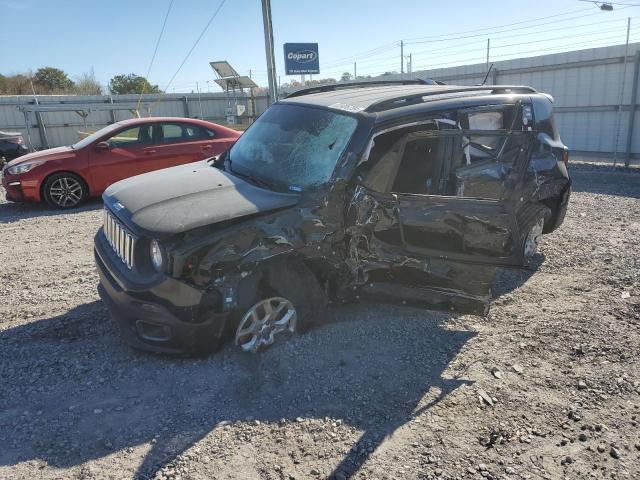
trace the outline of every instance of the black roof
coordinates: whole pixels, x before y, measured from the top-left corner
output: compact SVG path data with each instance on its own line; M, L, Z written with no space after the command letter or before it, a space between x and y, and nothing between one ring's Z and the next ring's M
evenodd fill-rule
M463 97L472 94L536 93L538 92L531 87L525 86L495 85L473 86L438 85L419 83L397 83L367 85L367 81L357 85L353 84L345 85L337 84L307 89L292 94L280 102L289 103L302 103L332 108L354 112L378 112L431 100L438 100L451 97Z

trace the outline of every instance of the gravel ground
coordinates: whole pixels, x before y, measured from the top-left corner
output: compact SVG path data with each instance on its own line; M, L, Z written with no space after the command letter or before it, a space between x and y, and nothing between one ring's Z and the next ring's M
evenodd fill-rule
M122 344L97 296L91 240L101 221L101 204L96 201L78 211L62 214L34 205L0 204L0 478L156 478L209 479L398 478L531 479L640 478L640 173L580 166L572 168L575 188L566 222L560 230L543 238L539 266L533 271L503 271L496 283L494 304L487 318L436 313L418 309L366 304L335 308L327 325L278 345L259 356L244 355L231 346L204 360L177 360L136 352Z

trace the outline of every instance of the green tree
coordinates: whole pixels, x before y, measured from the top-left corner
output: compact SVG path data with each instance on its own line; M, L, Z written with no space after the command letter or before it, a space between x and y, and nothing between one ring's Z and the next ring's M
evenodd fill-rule
M0 94L6 93L7 85L7 80L5 76L1 74L0 75Z
M343 73L340 80L343 81L347 81L351 80L352 76L352 75L349 71Z
M75 85L68 77L64 71L53 67L44 67L37 70L33 78L34 85L37 87L37 93L41 93L64 92L69 90Z
M146 78L132 73L127 75L117 75L112 78L109 83L109 89L112 94L129 94L152 93L161 93L161 91L157 85L151 85Z

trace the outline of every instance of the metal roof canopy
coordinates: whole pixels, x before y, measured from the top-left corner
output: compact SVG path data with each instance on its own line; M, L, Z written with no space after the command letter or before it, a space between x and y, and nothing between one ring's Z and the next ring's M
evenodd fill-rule
M15 107L24 113L25 125L27 132L27 139L30 151L34 151L33 145L31 139L31 128L29 118L29 112L35 112L42 143L49 149L49 144L47 136L46 129L41 113L50 113L72 111L78 114L83 119L84 129L88 128L86 120L90 113L94 111L119 111L126 110L131 112L137 118L141 118L138 104L97 104L89 106L81 104L69 104L62 103L58 104L42 104L22 105ZM150 115L150 108L149 104L141 104L147 109L147 115Z

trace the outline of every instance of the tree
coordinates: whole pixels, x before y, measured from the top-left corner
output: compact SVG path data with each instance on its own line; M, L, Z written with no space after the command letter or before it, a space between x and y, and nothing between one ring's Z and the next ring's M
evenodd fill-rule
M6 93L7 81L6 77L4 75L0 74L0 94Z
M34 84L37 87L38 93L43 93L64 92L70 90L75 84L70 80L65 72L59 69L52 67L44 67L37 70L33 78Z
M4 85L5 85L2 89L2 94L13 95L28 95L32 94L30 79L28 76L21 74L13 74L15 75L6 76L4 80Z
M151 85L146 78L132 73L125 75L117 75L112 78L109 83L109 89L112 94L130 94L153 93L162 93L157 85Z
M102 95L102 87L96 78L93 69L90 70L92 71L84 73L77 78L75 84L74 90L76 94L81 95Z
M343 81L347 81L351 80L352 76L352 75L349 71L343 73L340 80Z

